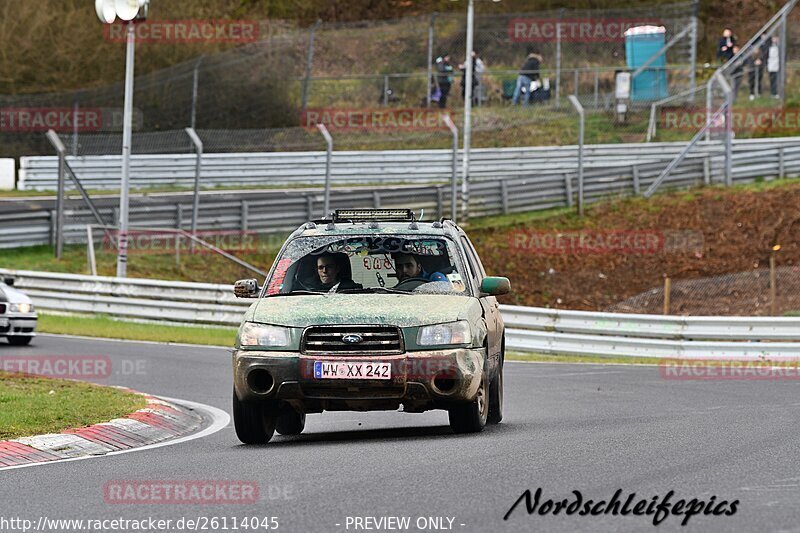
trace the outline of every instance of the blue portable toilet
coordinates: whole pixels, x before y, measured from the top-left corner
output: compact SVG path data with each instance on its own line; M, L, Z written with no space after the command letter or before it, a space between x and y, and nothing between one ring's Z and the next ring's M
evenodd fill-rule
M630 28L625 32L626 58L628 67L632 72L643 65L665 46L665 35L666 31L663 26L639 26ZM643 101L661 99L667 96L666 54L662 54L658 57L641 73L633 79L631 90L631 101Z

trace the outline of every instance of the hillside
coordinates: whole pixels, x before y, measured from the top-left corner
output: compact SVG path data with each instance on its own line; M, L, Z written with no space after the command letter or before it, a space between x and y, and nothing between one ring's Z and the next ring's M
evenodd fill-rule
M106 41L90 3L85 0L43 0L35 2L8 1L0 3L0 47L3 51L3 59L0 63L0 95L49 92L101 86L120 81L123 72L124 44ZM291 28L306 27L318 18L328 23L352 22L358 20L424 16L434 12L463 12L465 3L446 0L152 0L151 18L163 20L190 19L244 19L259 21L262 37L278 35ZM730 24L744 33L776 10L781 3L770 1L751 1L725 2L713 0L701 3L702 38L700 56L711 58L712 52L706 43L713 41L723 24ZM206 43L194 42L177 45L151 44L137 53L137 74L143 74L203 55L211 55L235 45L228 43ZM572 9L591 8L615 8L653 5L660 2L613 0L584 0L566 3L549 0L505 0L499 3L478 1L478 13L526 12L567 7ZM363 44L375 59L374 72L381 72L386 61L402 64L402 56L392 56L391 48L372 47L372 43L365 38ZM424 40L424 23L419 27Z

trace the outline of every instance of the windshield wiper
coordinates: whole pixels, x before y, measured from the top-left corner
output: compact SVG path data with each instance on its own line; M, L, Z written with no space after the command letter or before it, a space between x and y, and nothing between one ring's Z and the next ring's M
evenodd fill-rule
M381 287L374 287L370 288L350 289L345 289L338 292L341 293L355 294L362 293L375 293L377 292L382 293L399 294L403 294L407 295L411 293L407 291L403 291L389 288Z

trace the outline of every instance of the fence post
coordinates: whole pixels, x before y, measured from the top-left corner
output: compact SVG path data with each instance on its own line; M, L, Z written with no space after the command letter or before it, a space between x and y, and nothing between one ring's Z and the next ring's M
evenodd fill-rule
M77 157L78 153L78 135L79 137L78 127L79 121L78 117L79 109L79 98L80 92L78 92L74 98L73 111L73 125L72 148L72 155Z
M180 230L181 228L182 230L183 212L183 205L177 202L176 207L176 228Z
M561 38L562 40L561 29L561 19L563 18L564 8L561 8L559 15L559 20L556 24L556 47L555 70L555 105L556 109L560 109L560 92L561 70L562 55L561 51L562 45Z
M779 69L779 94L781 102L781 106L785 108L786 102L787 66L787 16L785 13L781 18L780 28L779 45L780 60Z
M690 90L694 90L696 86L697 56L698 23L698 17L699 1L695 1L693 8L693 15L691 20L690 41L691 39L690 48L690 62L689 85Z
M333 140L328 130L324 124L321 123L316 126L323 136L327 144L326 159L326 166L324 192L324 197L323 218L329 214L330 204L331 174L331 170L333 146Z
M63 251L64 199L65 192L66 154L66 148L57 133L51 129L45 135L57 151L58 157L58 178L57 187L56 210L55 249L55 258L60 259Z
M373 206L375 209L379 209L381 207L381 203L380 194L378 190L374 190L373 193Z
M194 145L196 154L195 173L193 201L191 229L192 236L196 234L198 221L199 207L200 183L200 178L203 150L203 143L193 128L186 128L185 131ZM192 239L190 247L191 251L194 252L194 242Z
M579 115L579 129L577 170L578 174L578 212L579 216L583 216L584 212L584 183L583 162L584 140L585 116L583 107L580 103L575 95L570 95L567 97Z
M97 276L97 271L92 228L91 224L86 224L87 240L87 257L89 269L92 276Z
M54 247L56 243L58 230L57 228L58 224L57 220L58 216L57 214L57 210L54 209L49 211L50 215L50 245Z
M437 214L437 218L441 220L444 216L443 193L443 189L440 185L436 187L436 192Z
M671 280L669 277L665 277L664 284L664 290L663 313L665 315L669 315L670 311L671 289Z
M599 106L599 72L596 67L594 70L594 109L597 110Z
M638 165L633 165L632 168L633 185L635 197L640 195L640 178L639 169Z
M249 227L248 223L249 213L249 204L247 200L241 200L240 211L241 231L244 232L248 231Z
M770 268L770 310L772 316L777 316L777 303L776 298L777 294L776 285L776 265L774 251L770 256L769 262Z
M704 182L707 186L711 184L711 167L710 156L706 155L703 159L703 166Z
M574 89L573 94L577 97L579 94L579 81L580 69L576 68L574 72Z
M427 107L430 107L431 103L431 88L433 84L433 52L434 30L436 15L438 14L433 13L430 18L428 33L428 47L427 70L427 76L426 99Z
M574 203L574 195L572 185L572 177L570 173L565 173L564 175L566 194L567 203L567 207L573 207Z
M301 111L305 112L308 101L308 93L313 61L314 53L315 34L317 30L322 23L322 19L318 19L310 31L309 40L309 44L307 54L307 60L303 84L301 101L302 103Z
M384 106L388 106L389 100L389 77L388 75L384 75L383 96L383 104Z
M314 217L313 213L314 205L314 200L312 195L308 195L307 197L306 195L306 204L307 218L310 222Z
M507 215L509 211L509 201L508 194L507 183L505 179L500 180L501 197L501 201L502 211L503 215Z
M196 108L198 93L199 69L200 66L203 61L204 57L202 54L197 60L194 67L193 74L192 98L191 107L190 122L190 126L193 130L196 125Z
M454 223L457 219L457 183L458 175L457 171L458 163L458 129L452 120L448 113L444 115L444 120L451 132L453 137L452 142L452 163L451 186L451 217Z

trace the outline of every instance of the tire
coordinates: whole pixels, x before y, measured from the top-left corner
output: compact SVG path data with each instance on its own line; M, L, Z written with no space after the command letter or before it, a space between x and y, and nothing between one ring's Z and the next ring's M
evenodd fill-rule
M472 402L461 404L451 407L448 411L451 429L457 434L468 433L474 433L482 431L486 424L489 410L488 393L486 385L486 378L484 373L476 398Z
M299 435L303 431L305 424L306 414L297 412L290 404L283 404L281 408L277 419L276 430L280 435Z
M9 344L17 346L24 346L30 344L33 338L32 336L8 336L7 339Z
M274 402L247 403L240 401L234 390L233 395L233 417L236 434L240 441L245 444L267 444L274 434L277 420L277 410Z
M489 404L487 420L487 424L497 424L501 422L503 418L503 398L504 394L503 385L503 369L504 367L503 360L502 358L495 377L492 381L489 388Z

